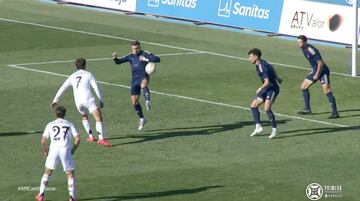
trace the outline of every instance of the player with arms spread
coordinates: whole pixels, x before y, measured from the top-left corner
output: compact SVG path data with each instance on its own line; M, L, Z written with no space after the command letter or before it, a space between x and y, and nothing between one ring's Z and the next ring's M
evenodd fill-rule
M58 91L51 105L52 108L56 107L62 95L63 95L67 88L72 87L76 106L79 112L82 116L82 122L85 129L88 134L87 142L93 142L97 140L93 135L88 116L88 113L92 113L96 121L96 129L99 138L98 143L104 146L109 147L113 146L104 138L104 130L103 119L102 114L100 108L104 107L102 95L98 87L95 79L93 75L89 72L85 70L86 66L86 60L83 58L79 58L75 60L75 64L77 71L72 74L63 84ZM100 107L97 106L96 101L90 89L93 88L98 98L100 103Z
M143 114L141 104L140 106L139 100L141 89L143 90L145 101L146 108L149 112L150 108L150 91L148 86L149 84L149 76L144 69L148 62L153 62L155 63L160 62L160 58L149 52L141 50L140 42L136 40L131 43L132 52L120 58L118 58L116 51L112 55L113 61L114 59L115 64L121 64L126 62L130 62L132 74L131 89L131 101L137 114L139 117L139 123L138 130L142 130L144 126L147 121Z

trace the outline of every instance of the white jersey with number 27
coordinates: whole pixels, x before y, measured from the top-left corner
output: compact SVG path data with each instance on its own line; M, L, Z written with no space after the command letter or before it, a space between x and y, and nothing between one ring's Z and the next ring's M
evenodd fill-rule
M74 126L72 123L64 119L59 118L55 120L47 124L47 125L43 134L43 137L47 138L48 140L50 137L51 141L50 146L50 150L55 149L68 148L72 148L73 144L72 142L72 138L79 135Z

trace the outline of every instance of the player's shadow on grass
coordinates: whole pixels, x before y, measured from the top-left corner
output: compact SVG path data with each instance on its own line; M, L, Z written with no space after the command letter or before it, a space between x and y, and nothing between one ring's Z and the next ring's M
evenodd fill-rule
M340 118L344 118L355 117L360 116L360 110L360 109L348 109L344 110L340 110L338 111L340 115ZM312 115L328 114L330 115L331 113L331 111L327 111L329 112L320 112L312 113ZM358 114L350 114L348 115L346 114L350 112L359 112Z
M275 139L287 138L292 137L298 137L311 135L320 134L334 133L338 132L349 131L355 131L360 130L360 126L351 126L349 127L339 127L321 128L310 128L293 130L280 132L280 136ZM301 133L293 135L282 135L284 134L299 133L297 132L301 132Z
M221 188L225 186L216 185L218 186L208 186L192 188L188 189L184 189L172 190L155 192L141 193L129 193L121 195L110 196L96 197L88 198L78 199L79 201L96 200L117 201L125 200L140 199L153 198L171 196L181 195L185 195L203 192L213 188Z
M0 132L0 137L13 136L27 135L32 134L36 134L44 132L42 131L10 131L8 132Z
M241 122L237 122L229 124L224 124L204 126L189 127L175 128L163 129L149 130L144 134L138 134L107 138L111 140L116 139L139 139L135 141L127 142L118 144L114 144L113 147L122 145L133 144L151 141L177 137L183 137L201 135L212 135L221 132L229 131L241 128L247 126L254 125L254 121L243 121ZM277 124L285 124L290 119L281 120L277 121ZM262 125L267 126L270 124L266 121Z

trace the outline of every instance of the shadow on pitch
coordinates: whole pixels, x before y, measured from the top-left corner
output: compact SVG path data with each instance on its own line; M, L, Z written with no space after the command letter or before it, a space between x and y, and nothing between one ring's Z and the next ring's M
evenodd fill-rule
M0 132L0 137L12 136L16 136L27 135L32 134L43 133L43 131L13 131L11 132Z
M353 112L360 112L360 110L360 109L347 109L345 110L340 110L338 111L340 115L340 118L344 118L355 117L360 116L360 113L358 114L354 114L346 115L346 113ZM331 113L331 111L327 111L329 112L322 112L312 113L312 115L328 114L330 115Z
M333 133L347 131L353 131L360 130L360 126L352 126L348 127L339 127L321 128L313 128L299 129L295 130L287 131L280 132L280 136L275 139L287 138L292 137L298 137L312 135L320 134ZM303 133L292 135L287 135L283 136L283 134L296 133L298 132L302 132Z
M133 144L145 142L170 138L177 137L197 136L204 135L211 135L222 132L229 131L241 128L247 126L254 125L254 121L244 121L240 122L237 122L229 124L223 124L204 126L188 127L172 128L166 129L148 130L146 134L139 134L124 136L115 137L107 138L111 140L114 139L139 139L131 142L126 142L118 144L113 145L113 147L123 145L129 144ZM281 120L277 121L277 124L285 124L290 119ZM268 121L264 121L263 126L268 126L270 125Z
M140 199L152 198L170 196L181 195L185 195L203 192L213 188L220 188L225 186L216 185L218 186L208 186L192 188L188 189L184 189L172 190L156 192L142 193L129 193L121 195L109 196L98 197L88 198L78 199L79 201L96 200L117 201L125 200Z

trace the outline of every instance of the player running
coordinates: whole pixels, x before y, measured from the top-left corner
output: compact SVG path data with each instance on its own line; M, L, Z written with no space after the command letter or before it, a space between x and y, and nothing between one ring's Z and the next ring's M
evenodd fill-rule
M150 109L150 91L148 87L149 83L149 75L145 71L145 67L149 61L155 63L160 62L160 58L149 52L141 50L140 42L136 40L131 43L132 52L120 58L117 57L117 53L115 51L112 55L113 61L114 59L115 64L121 64L126 62L130 62L132 72L131 91L131 100L136 112L139 117L139 123L138 130L142 130L144 126L147 121L143 114L141 104L140 106L139 99L141 90L142 88L145 100L145 105L148 112Z
M319 80L322 86L323 92L327 97L331 107L332 112L329 118L340 118L337 110L336 101L334 96L331 91L330 82L330 71L327 65L323 62L322 58L318 49L311 45L307 43L307 37L303 35L297 36L297 43L298 47L302 50L304 55L309 62L313 69L303 81L300 87L302 91L305 105L304 109L298 112L298 114L311 114L310 99L310 93L308 89L316 82Z
M256 65L256 70L259 77L262 83L262 84L256 91L256 95L250 106L253 114L255 125L255 129L250 136L254 136L262 132L263 129L260 123L260 114L258 108L261 104L265 103L264 110L268 116L270 121L272 125L272 131L269 137L271 139L277 137L278 133L276 122L274 114L271 109L271 107L274 102L280 91L280 88L278 84L282 82L282 79L279 78L273 66L266 61L260 58L262 54L259 49L255 48L248 52L248 58L251 63Z
M74 175L75 165L72 156L75 152L80 143L80 138L78 133L72 123L64 119L66 110L63 106L59 106L54 109L57 119L47 124L47 125L42 136L41 142L43 153L46 158L45 167L45 171L41 180L40 186L40 190L39 194L35 198L39 201L44 201L44 193L49 181L50 177L55 169L60 160L61 164L62 162L63 169L66 173L68 179L69 201L75 201L75 196L76 191L75 182L75 173ZM51 141L49 150L48 141L49 137ZM74 138L74 145L72 142L72 138Z
M76 106L78 110L82 116L82 122L85 129L88 135L87 142L93 142L97 141L93 134L88 116L88 113L91 113L95 119L96 123L96 129L99 138L98 143L104 146L109 147L113 146L104 138L104 130L103 119L102 114L100 108L103 108L104 106L102 95L98 87L95 79L93 75L89 72L85 70L86 66L86 60L83 58L79 58L75 60L75 65L78 70L71 75L69 77L63 84L58 91L51 105L53 109L57 104L67 88L72 87ZM100 101L100 107L97 106L96 101L91 91L92 87Z

